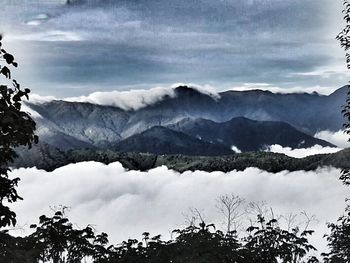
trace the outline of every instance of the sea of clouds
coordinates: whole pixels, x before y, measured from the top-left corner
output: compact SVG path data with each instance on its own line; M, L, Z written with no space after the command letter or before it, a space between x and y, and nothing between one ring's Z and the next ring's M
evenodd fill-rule
M242 172L233 171L228 173L218 172L211 173L200 171L179 173L162 166L147 172L133 171L126 171L119 162L106 165L94 162L85 162L76 164L71 164L49 173L35 168L14 170L10 175L22 178L18 190L24 200L12 205L18 216L18 225L23 227L23 231L16 231L21 234L28 233L27 227L32 223L36 223L39 215L52 213L50 208L61 205L70 206L69 218L80 227L90 224L95 225L97 230L107 232L112 242L119 242L128 238L140 238L143 231L148 231L155 235L162 234L166 240L170 235L170 230L185 226L186 216L190 208L197 208L208 223L214 223L219 227L223 227L223 218L216 207L218 196L228 194L238 195L248 202L255 202L264 201L273 208L276 215L285 215L292 212L298 214L303 211L316 216L318 220L310 225L316 232L311 239L312 243L323 252L326 248L323 236L327 231L326 222L333 222L343 213L345 205L345 198L349 196L349 191L338 179L341 170L330 168L323 168L316 171L304 172L305 171L291 172L285 171L274 174L254 168L249 168Z
M350 143L348 140L348 135L342 130L335 132L330 131L326 130L327 131L321 131L316 133L314 137L327 141L333 144L336 147L324 147L320 145L315 145L311 147L307 148L301 148L293 149L290 147L284 147L278 144L270 145L267 149L267 151L284 154L291 157L298 158L303 158L311 155L320 154L324 154L335 153L346 148L350 147Z
M342 150L342 148L334 147L324 147L320 145L315 145L309 148L299 148L293 149L290 147L284 147L280 145L276 144L268 147L267 151L277 153L281 153L291 157L298 158L302 158L313 155L320 154L326 154L335 153L341 150Z

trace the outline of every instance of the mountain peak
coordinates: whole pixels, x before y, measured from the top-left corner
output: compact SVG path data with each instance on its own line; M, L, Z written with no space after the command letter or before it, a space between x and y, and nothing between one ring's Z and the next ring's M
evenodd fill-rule
M201 93L197 90L191 87L183 85L179 86L175 88L175 93L178 94L184 94L188 95L195 94L199 94Z

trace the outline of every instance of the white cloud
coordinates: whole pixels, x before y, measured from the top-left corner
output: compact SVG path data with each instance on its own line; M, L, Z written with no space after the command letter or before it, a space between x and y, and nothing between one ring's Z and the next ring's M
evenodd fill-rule
M318 217L320 223L316 223L311 227L317 231L311 240L322 252L325 248L325 241L321 238L326 231L325 222L329 221L334 222L339 215L344 211L344 199L348 194L348 190L338 179L341 170L330 168L325 168L315 171L306 172L302 171L292 172L285 171L274 174L254 168L249 168L241 172L233 171L228 173L218 172L209 173L198 171L180 174L164 167L153 169L147 172L133 171L127 171L118 163L113 163L107 166L100 163L90 162L67 165L50 173L35 168L14 170L10 175L22 177L18 190L25 200L12 205L18 215L19 225L35 223L41 214L47 214L51 212L48 206L66 205L72 208L69 216L73 222L82 227L88 224L95 224L98 231L106 231L114 243L129 238L139 238L144 231L149 231L153 234L162 234L169 238L169 231L184 224L184 218L182 213L188 211L188 207L194 207L203 211L207 222L212 222L220 226L222 219L215 208L216 198L220 195L233 193L240 196L248 201L265 201L274 208L276 214L305 211Z
M33 26L38 26L42 24L44 22L49 19L49 15L44 13L40 14L39 14L34 17L30 20L25 23L26 25Z
M40 20L33 20L26 22L26 25L33 26L38 26L42 23L41 22Z
M220 92L224 92L228 90L241 91L260 90L286 94L297 93L309 93L316 92L320 94L328 95L337 89L318 87L310 87L306 89L301 87L291 88L282 88L273 86L267 83L246 83L242 86L233 87L227 86L223 90L208 84L202 85L194 83L185 83L179 82L171 85L163 85L151 88L146 88L148 85L122 86L118 88L128 89L127 90L121 91L117 90L109 91L97 91L85 96L71 97L66 98L50 96L42 96L38 94L30 94L30 103L36 104L40 104L55 100L60 100L72 102L86 102L94 104L119 107L125 110L137 110L160 101L166 96L175 97L175 89L180 86L187 86L203 94L210 96L215 100L220 99ZM88 89L88 86L61 86L62 88L77 89ZM325 135L324 132L317 133L321 136Z
M36 33L14 34L7 34L7 40L10 41L17 41L19 40L28 41L53 42L71 42L80 41L84 40L83 36L77 33L78 32L69 31L55 30L51 30L49 31ZM28 25L39 25L40 23L41 22L35 21L30 21Z
M231 148L231 150L235 152L235 153L239 153L243 152L234 145L232 145Z
M100 105L105 105L118 107L125 110L137 110L156 103L162 100L167 96L172 97L176 97L175 88L182 85L184 86L188 86L204 94L211 96L215 99L217 99L220 97L217 92L213 91L215 89L208 85L203 86L189 83L177 83L167 87L157 87L149 89L132 89L128 91L95 92L87 96L74 97L62 99L65 101L78 102L87 102Z
M32 118L37 119L39 118L43 118L38 112L32 109L32 108L25 104L22 104L22 111L27 112Z
M334 153L339 151L343 149L342 148L330 147L325 147L318 145L313 146L309 148L305 148L293 149L289 147L283 147L280 145L274 144L276 145L273 145L269 146L267 151L278 153L282 153L288 156L296 158L302 158L313 155L320 154Z
M58 99L52 96L43 96L36 94L30 94L30 97L29 102L35 104L41 104L55 100L56 100Z
M220 99L220 95L217 88L210 85L201 85L193 83L176 83L169 86L161 86L148 89L141 88L139 89L132 89L125 91L108 91L106 92L100 91L92 93L86 96L63 98L62 101L79 102L86 102L94 104L118 107L125 110L137 110L153 104L163 100L165 96L176 97L175 88L182 86L188 86L201 93L210 96L215 99ZM297 93L304 92L311 93L318 89L316 88L311 88L307 89L301 88L288 88L290 89L275 87L265 83L245 83L244 86L240 87L229 88L229 90L243 91L256 90L267 90L276 93ZM41 96L37 94L32 94L30 97L30 102L36 104L43 103L59 99L52 96ZM329 94L334 90L318 90L317 92L321 94Z
M346 148L350 147L349 139L350 137L349 135L344 133L344 131L340 130L336 132L329 131L325 130L327 131L322 131L315 134L315 137L320 139L325 140L337 146L342 148Z
M124 91L98 92L93 93L87 96L74 97L63 99L66 101L87 102L100 105L104 105L115 106L125 110L137 110L162 100L166 96L175 97L175 93L173 88L156 87L148 90L140 89L136 90Z

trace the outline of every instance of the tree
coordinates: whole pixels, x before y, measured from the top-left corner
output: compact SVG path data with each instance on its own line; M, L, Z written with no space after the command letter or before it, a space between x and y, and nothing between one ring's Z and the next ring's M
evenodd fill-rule
M346 209L346 214L339 218L337 223L333 223L327 224L331 231L331 234L326 237L329 243L328 245L330 249L330 253L324 253L323 255L326 263L333 263L350 262L350 208L349 205Z
M338 34L336 38L340 43L341 47L346 51L346 58L347 68L350 69L350 53L348 52L350 48L350 1L348 0L343 0L344 10L343 8L344 17L343 17L346 24L346 25L342 31ZM342 113L345 119L346 119L346 123L343 125L344 129L344 132L349 135L350 135L350 87L348 84L348 91L346 101L342 108ZM340 178L346 185L350 185L350 169L346 169L342 171L342 174Z
M88 226L83 229L77 229L73 227L73 225L65 215L65 207L62 210L56 211L52 217L48 217L43 214L39 219L39 225L31 225L31 228L35 229L34 233L28 237L32 242L32 248L36 253L41 261L57 263L65 262L70 263L81 262L85 257L93 255L94 248L95 234L94 229L90 226Z
M245 247L249 252L249 257L247 262L255 263L278 263L276 262L293 263L302 262L302 260L307 254L309 252L316 249L308 243L307 235L312 235L313 231L307 229L301 232L298 227L289 230L285 230L280 227L277 220L273 218L267 222L262 215L258 215L258 222L260 226L251 226L246 230L251 234L245 239L246 243ZM307 262L313 262L311 260L318 260L315 258L311 258Z
M0 56L1 60L0 69L0 76L5 77L5 83L0 85L0 230L3 228L16 225L16 214L12 211L8 205L21 199L17 192L16 188L20 178L9 179L8 172L10 171L9 166L16 156L15 148L19 146L28 146L29 148L38 141L38 137L34 133L36 127L35 123L28 113L22 111L22 99L23 97L28 99L29 89L22 90L20 85L16 80L11 78L11 67L17 67L18 65L13 55L7 52L2 46L2 37L0 34ZM8 242L12 240L5 229L0 232L0 259L7 258L7 253L11 246ZM7 85L6 83L12 84L12 86Z
M350 206L348 205L343 216L339 217L337 223L333 223L327 224L331 231L331 233L327 236L328 246L331 252L323 254L325 262L330 263L350 262ZM343 0L344 10L343 8L344 17L343 17L346 24L344 28L338 35L336 39L340 41L340 45L346 52L346 58L347 68L350 69L350 53L348 52L350 49L350 1L346 0ZM345 118L346 123L344 125L345 133L350 135L350 86L348 86L349 90L347 94L346 104L343 107L342 112ZM350 186L350 171L349 169L343 170L340 178L346 186Z
M217 201L217 207L225 219L227 233L231 232L231 230L237 231L238 223L239 218L244 214L240 209L243 204L244 204L245 200L240 198L239 196L235 196L234 194L228 195L227 194L219 197Z

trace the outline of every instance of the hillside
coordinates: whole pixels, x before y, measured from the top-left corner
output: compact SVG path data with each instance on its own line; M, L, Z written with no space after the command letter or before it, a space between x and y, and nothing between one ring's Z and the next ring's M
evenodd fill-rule
M270 145L277 144L284 147L299 148L306 148L311 147L317 144L323 146L335 146L327 142L319 139L318 139L299 131L287 123L274 121L257 121L242 117L237 117L225 122L219 123L204 119L185 119L175 124L167 126L170 128L187 134L205 141L224 145L230 149L233 145L243 152L252 151L258 151L265 148Z
M246 91L228 91L219 93L215 95L204 93L189 87L181 86L174 89L174 96L164 96L153 103L146 104L142 107L128 110L112 106L78 102L70 102L58 100L33 104L27 104L30 110L35 113L33 116L38 126L37 133L43 142L63 150L89 148L113 148L123 140L157 126L161 126L174 129L193 137L207 138L205 141L222 144L226 147L236 146L243 151L259 149L268 144L278 144L294 148L305 147L316 144L327 145L327 143L311 138L316 132L325 130L337 131L342 128L343 118L339 109L343 105L347 87L341 88L329 96L303 93L293 94L281 94L258 90ZM189 120L201 120L202 118L209 122L201 123L194 131L182 126ZM241 129L237 130L234 120L244 122L245 118L259 122L246 121ZM220 138L216 137L214 133L216 128L220 129ZM229 134L229 130L234 130L235 134ZM262 121L270 122L263 125ZM241 142L237 139L242 136ZM200 126L204 129L199 131ZM305 141L305 145L301 142Z
M342 169L350 169L350 149L346 149L333 154L324 154L311 156L300 159L289 157L283 154L267 152L251 152L221 156L208 156L206 157L178 155L160 155L141 153L125 153L109 150L96 150L92 149L61 151L51 146L40 143L30 150L22 149L18 150L19 157L13 164L13 168L26 167L35 167L49 171L73 163L88 161L92 161L101 162L106 164L117 161L123 164L126 169L144 171L164 165L171 169L181 172L188 170L219 171L225 172L235 170L243 170L249 167L256 167L271 172L277 172L285 170L293 171L300 170L315 170L320 167L327 166L331 166Z

